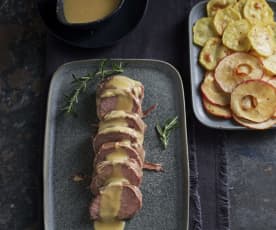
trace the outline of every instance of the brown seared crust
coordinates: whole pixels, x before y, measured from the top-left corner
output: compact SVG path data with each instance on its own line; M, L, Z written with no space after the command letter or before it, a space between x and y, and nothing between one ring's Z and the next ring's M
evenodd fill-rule
M137 137L128 133L126 133L117 131L115 132L103 133L99 133L94 137L93 142L94 152L97 153L102 145L105 143L110 142L118 142L126 140L128 140L132 143L136 143L138 142Z
M121 201L121 206L118 214L117 219L122 220L128 219L132 217L141 209L142 205L142 194L139 188L133 185L112 185L115 186L122 186ZM89 210L91 219L96 220L100 220L100 198L101 194L100 194L95 197L90 206ZM107 187L102 188L106 190Z
M145 153L144 149L140 146L127 146L123 144L125 143L119 142L107 142L109 143L104 143L100 148L98 153L95 155L94 160L94 165L98 164L99 162L104 161L109 154L113 153L113 152L116 148L116 146L123 149L128 155L129 159L135 159L138 164L141 168L143 166L143 162L145 157Z
M102 120L106 114L114 110L116 110L117 100L117 96L113 96L109 97L105 97L103 98L97 97L97 115L100 120ZM142 118L143 114L141 102L136 97L131 94L128 94L127 96L132 98L133 104L132 110L131 112L139 114Z
M137 186L141 186L140 185L142 181L143 172L141 168L136 162L135 160L131 159L128 160L123 162L113 163L108 161L104 161L100 163L96 166L96 170L94 170L95 174L92 179L92 182L90 187L93 194L98 194L99 190L106 182L111 176L114 169L114 167L120 167L122 175L124 176L124 178L128 180L130 184Z

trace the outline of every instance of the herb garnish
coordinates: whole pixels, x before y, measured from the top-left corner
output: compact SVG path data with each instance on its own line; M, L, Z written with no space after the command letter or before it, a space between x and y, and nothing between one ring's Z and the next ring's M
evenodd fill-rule
M176 115L176 117L168 119L167 119L162 127L157 122L156 128L157 132L159 135L160 141L162 142L164 149L166 149L168 145L169 139L169 137L173 129L177 128L179 124L178 122L178 118Z
M109 63L109 61L105 59L101 61L97 70L93 73L88 73L87 75L77 78L73 73L72 75L73 79L71 83L72 84L74 88L70 94L64 96L66 101L65 104L62 109L62 111L68 114L75 114L75 110L74 106L78 103L78 101L80 94L86 91L88 84L89 83L93 80L97 79L101 80L106 77L109 76L116 74L123 73L124 71L123 67L124 67L122 62L116 63L113 62Z

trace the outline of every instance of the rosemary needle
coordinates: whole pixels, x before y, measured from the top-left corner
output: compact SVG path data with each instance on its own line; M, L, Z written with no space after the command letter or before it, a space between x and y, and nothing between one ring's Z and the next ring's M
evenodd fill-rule
M123 62L115 63L111 62L111 65L106 59L102 61L101 61L97 70L93 73L88 73L87 75L77 78L74 74L72 75L73 79L72 82L71 82L74 88L70 94L66 95L65 96L65 104L62 109L62 111L68 114L75 114L75 110L74 106L78 103L80 94L86 91L89 82L97 79L101 80L105 77L124 72L123 66Z
M166 149L168 145L169 141L169 137L171 133L174 129L178 127L179 123L178 122L178 117L176 116L173 118L167 119L162 127L161 127L159 123L157 123L156 128L158 134L161 142L162 142L164 149Z

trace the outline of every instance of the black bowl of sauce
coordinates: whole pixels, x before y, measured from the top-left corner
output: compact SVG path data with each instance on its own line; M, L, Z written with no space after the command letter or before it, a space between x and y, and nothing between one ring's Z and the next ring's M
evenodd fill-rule
M57 17L60 22L66 26L81 29L94 29L98 27L107 22L117 15L120 10L124 4L125 0L77 0L79 1L73 0L57 0L56 11Z

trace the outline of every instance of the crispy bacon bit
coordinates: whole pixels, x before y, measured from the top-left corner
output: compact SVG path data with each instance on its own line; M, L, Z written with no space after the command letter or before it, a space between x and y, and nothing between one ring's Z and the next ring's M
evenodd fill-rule
M204 55L204 60L207 62L211 62L211 55L207 53L207 54Z
M144 162L143 169L146 170L158 172L164 172L164 170L161 164L152 163L148 162Z

